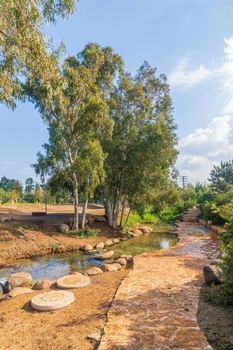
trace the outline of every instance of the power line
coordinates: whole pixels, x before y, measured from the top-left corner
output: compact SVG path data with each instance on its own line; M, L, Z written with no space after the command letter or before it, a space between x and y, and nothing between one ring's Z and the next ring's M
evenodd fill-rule
M182 188L185 189L185 187L187 184L188 180L187 176L183 175L184 176L180 176L180 180L182 183Z

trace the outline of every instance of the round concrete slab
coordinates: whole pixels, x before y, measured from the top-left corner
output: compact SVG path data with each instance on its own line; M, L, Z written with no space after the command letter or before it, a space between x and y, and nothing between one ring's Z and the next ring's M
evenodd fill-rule
M84 287L90 284L90 280L89 277L82 275L84 274L79 273L75 273L75 274L62 277L57 280L57 285L59 288L66 289L79 288Z
M32 298L31 303L32 308L36 310L43 311L55 310L63 308L71 304L75 301L75 297L73 293L68 291L50 291L52 292L42 293L44 294L39 294Z

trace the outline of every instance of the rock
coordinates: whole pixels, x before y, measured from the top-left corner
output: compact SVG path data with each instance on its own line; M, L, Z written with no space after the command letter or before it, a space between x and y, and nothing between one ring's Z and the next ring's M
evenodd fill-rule
M112 240L114 244L121 242L120 241L120 239L116 238Z
M105 245L103 242L99 242L101 243L96 244L95 248L98 249L102 249L106 246Z
M62 224L58 226L59 233L60 232L64 234L68 233L70 230L70 229L69 225L65 224Z
M120 241L127 241L129 238L127 236L125 237L120 238Z
M121 264L117 263L114 263L110 264L104 264L103 266L103 270L107 272L109 272L121 270L122 267Z
M87 275L92 276L96 275L103 274L102 268L101 270L99 267L94 267L96 266L92 267L86 270Z
M26 272L17 272L19 273L14 273L9 276L8 281L8 286L9 290L10 290L17 287L23 287L30 286L32 282L32 277L30 273Z
M95 222L106 222L106 219L102 216L95 216L94 219Z
M205 283L208 285L215 284L219 284L223 283L223 280L222 273L221 269L215 266L205 265L207 266L204 266L203 272Z
M41 311L46 311L60 309L65 307L71 304L75 301L75 297L73 293L68 291L50 291L50 292L39 294L33 297L31 301L31 305L33 309Z
M50 288L54 283L54 281L46 279L43 279L38 281L34 284L33 289L34 290L45 290L50 289Z
M136 233L133 233L132 232L131 237L136 238L134 237L138 237L143 233L140 234Z
M94 257L97 259L103 260L111 258L114 254L114 251L113 250L109 250L111 251L104 252L100 254L98 254Z
M119 257L122 258L126 259L127 262L132 262L133 260L133 256L128 254L123 254Z
M93 246L89 244L85 244L87 245L82 246L80 249L84 251L89 251L93 250Z
M65 276L58 279L56 283L59 288L67 289L72 288L79 288L84 287L90 284L90 280L89 277L85 276L84 275L80 273L75 273L77 274L69 275Z
M4 288L2 284L0 282L0 295L3 295L4 293Z
M134 227L136 228L130 229L131 232L141 234L143 233L138 227Z
M108 240L105 242L105 246L108 246L106 247L111 246L114 244L112 240Z
M10 221L14 219L11 217L1 217L0 220L0 222L4 223Z
M136 229L132 229L127 233L133 237L136 237L141 235L144 233L140 230L135 228Z
M125 266L127 265L127 260L124 258L119 258L115 260L115 263L119 263L120 265Z
M90 333L88 336L87 334L87 339L94 342L100 342L101 338L101 334L98 332L94 332Z
M10 297L14 297L20 295L33 293L33 290L29 288L25 287L17 287L13 289L8 293L9 298Z
M144 226L146 227L139 227L138 229L144 233L148 233L152 232L152 228L148 227Z

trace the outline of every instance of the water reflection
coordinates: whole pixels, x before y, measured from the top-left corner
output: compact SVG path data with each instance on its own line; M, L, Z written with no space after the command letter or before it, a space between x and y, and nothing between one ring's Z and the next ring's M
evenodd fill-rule
M21 260L9 268L0 269L0 281L6 281L10 273L15 272L24 271L31 272L33 279L37 280L45 278L52 279L56 279L64 275L78 271L82 271L92 266L97 266L103 264L103 262L96 259L94 255L86 255L80 252L75 253L67 253L34 258ZM163 233L151 233L126 241L122 242L108 249L114 249L115 253L114 257L117 257L124 253L126 254L137 255L147 251L154 250L166 249L176 244L177 242L177 237L175 234Z

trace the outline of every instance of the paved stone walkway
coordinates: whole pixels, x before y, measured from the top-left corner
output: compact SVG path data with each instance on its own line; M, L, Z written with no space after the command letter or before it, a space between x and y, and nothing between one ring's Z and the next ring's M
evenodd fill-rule
M216 248L210 238L210 232L196 223L189 223L183 222L179 224L180 243L171 249L158 252L145 253L134 258L134 267L125 278L117 292L108 314L108 318L100 345L98 350L163 350L167 349L208 350L212 349L198 325L196 316L198 307L199 293L202 282L202 269L207 260L207 254Z

